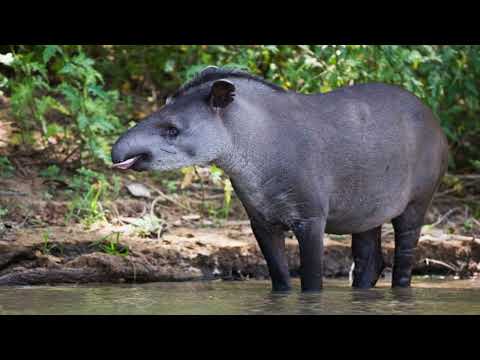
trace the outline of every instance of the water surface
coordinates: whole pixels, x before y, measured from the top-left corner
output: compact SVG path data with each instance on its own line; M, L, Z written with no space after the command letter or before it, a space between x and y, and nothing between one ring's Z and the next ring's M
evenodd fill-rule
M294 290L287 294L274 294L270 292L270 281L220 282L156 283L137 285L44 286L34 287L0 287L0 314L196 314L222 315L227 314L359 314L480 314L480 280L437 280L417 278L413 280L413 287L409 289L391 289L387 282L380 283L377 288L368 290L355 290L351 288L347 279L326 280L323 292L315 294L302 294L299 290L299 280L294 280Z

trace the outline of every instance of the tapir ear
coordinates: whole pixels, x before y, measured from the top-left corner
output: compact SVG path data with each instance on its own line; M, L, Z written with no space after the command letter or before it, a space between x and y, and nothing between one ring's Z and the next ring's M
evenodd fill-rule
M214 82L211 89L210 98L210 105L215 108L224 108L230 104L234 100L235 92L235 87L233 83L225 79L221 79Z

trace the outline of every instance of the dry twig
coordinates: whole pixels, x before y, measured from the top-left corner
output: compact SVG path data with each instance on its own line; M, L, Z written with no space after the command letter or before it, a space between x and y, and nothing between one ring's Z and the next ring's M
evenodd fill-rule
M166 200L188 211L191 211L191 208L184 205L178 201L169 196L164 193L159 189L152 186L149 186L150 188L159 194L159 195L154 201L154 203L162 199Z
M442 216L434 223L430 225L430 226L434 227L439 225L440 224L445 220L453 213L456 211L462 210L462 209L458 207L456 208L451 209L448 211Z

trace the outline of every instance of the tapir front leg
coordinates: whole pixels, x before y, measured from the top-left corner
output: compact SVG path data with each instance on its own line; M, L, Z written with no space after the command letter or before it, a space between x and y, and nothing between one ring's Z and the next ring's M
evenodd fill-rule
M322 218L310 218L308 219L295 221L292 226L292 229L299 243L301 267L301 287L303 292L317 291L321 290L323 286L323 239L326 221Z
M291 288L289 271L285 248L285 233L282 227L269 224L261 220L251 218L251 226L257 241L267 263L272 283L273 291L289 291Z

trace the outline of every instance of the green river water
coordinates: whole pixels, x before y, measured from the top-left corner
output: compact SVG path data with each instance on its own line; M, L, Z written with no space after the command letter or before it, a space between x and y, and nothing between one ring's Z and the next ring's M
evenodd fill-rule
M8 287L0 288L0 314L143 314L206 314L210 315L259 314L425 314L480 314L480 280L448 280L415 278L411 289L391 289L387 282L380 283L377 288L368 290L355 290L350 288L348 279L325 280L324 289L321 293L311 294L302 294L299 290L300 285L298 280L294 280L294 290L287 294L275 294L270 292L270 281L264 281L222 282L224 281L171 283L155 283L136 285L43 286L33 287Z

